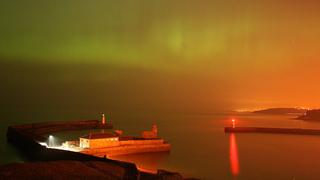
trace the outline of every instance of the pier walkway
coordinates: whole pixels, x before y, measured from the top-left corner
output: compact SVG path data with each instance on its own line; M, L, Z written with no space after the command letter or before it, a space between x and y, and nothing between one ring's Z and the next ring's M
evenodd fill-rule
M291 128L273 128L255 127L225 127L224 131L226 132L224 133L266 133L283 134L287 134L304 135L320 135L320 129L309 129Z

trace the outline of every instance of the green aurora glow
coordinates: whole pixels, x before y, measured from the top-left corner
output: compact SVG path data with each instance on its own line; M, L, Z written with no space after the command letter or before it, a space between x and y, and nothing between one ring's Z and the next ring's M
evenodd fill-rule
M176 78L178 82L187 82L190 76L194 76L194 83L200 80L205 79L195 92L201 92L200 88L208 88L207 92L202 95L208 97L215 97L215 84L220 83L226 86L225 91L231 91L230 97L235 97L237 101L260 101L269 102L278 99L280 104L304 104L314 106L318 103L311 100L318 95L319 86L315 87L311 84L316 78L317 71L315 67L319 66L320 28L320 6L319 1L309 0L305 2L295 0L291 1L263 0L226 1L222 0L178 0L174 1L164 0L159 1L149 0L100 1L96 0L58 0L54 1L32 0L27 1L11 0L3 0L0 4L0 37L0 57L5 61L20 63L61 64L65 64L101 66L113 66L126 69L135 68L162 73L183 74L178 78L168 75L169 78ZM111 75L104 73L86 73L93 81L101 78L105 81L109 81L110 76L117 77L120 70ZM294 79L305 82L306 89L310 91L310 95L293 99L289 99L306 91L296 85ZM68 72L63 72L53 77L73 77L71 81L76 81L78 74L73 76ZM301 75L295 73L295 69L302 69L308 66ZM271 95L266 91L269 87L277 87ZM182 90L191 85L184 83ZM288 94L288 89L296 89ZM237 88L237 92L232 91L233 87ZM194 72L193 75L182 75ZM247 93L254 90L256 93ZM282 77L280 82L277 77ZM145 80L142 75L141 80Z

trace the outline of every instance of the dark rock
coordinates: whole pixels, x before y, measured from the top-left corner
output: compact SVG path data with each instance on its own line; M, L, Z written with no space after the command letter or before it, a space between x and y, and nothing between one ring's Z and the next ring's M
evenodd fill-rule
M18 163L14 163L0 166L0 179L42 179L56 179L61 180L68 179L105 179L120 180L124 179L141 180L183 180L183 177L179 173L171 172L163 170L158 170L157 174L152 174L140 172L140 176L137 176L128 174L127 169L110 162L92 161L47 161L45 162L38 162Z
M157 175L158 176L157 179L162 180L183 180L183 176L182 178L181 174L175 172L171 172L164 170L158 170Z
M131 168L126 168L122 166L118 166L114 164L116 163L105 162L97 161L89 161L85 163L87 166L92 168L98 171L107 176L111 176L115 178L113 179L136 179L138 178L137 173L134 172L130 173L129 169L134 169L135 167L135 166Z
M44 162L22 163L15 163L7 165L0 166L0 179L58 179L115 179L112 174L103 173L95 169L88 166L84 163L77 161L53 161L51 162Z

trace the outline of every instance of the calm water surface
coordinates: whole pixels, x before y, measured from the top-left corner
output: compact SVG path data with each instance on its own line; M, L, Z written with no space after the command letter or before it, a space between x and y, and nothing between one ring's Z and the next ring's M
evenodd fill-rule
M320 179L320 173L317 168L320 167L320 136L290 135L268 134L224 134L223 127L231 125L231 118L236 118L236 126L286 127L301 128L316 128L320 129L320 123L312 122L303 122L291 119L294 116L272 116L245 114L230 115L226 114L192 114L172 113L156 114L148 115L141 113L130 113L130 115L123 115L115 113L111 116L116 129L123 129L126 135L139 135L141 131L151 128L152 123L158 124L159 132L160 136L164 138L172 144L172 151L169 153L155 153L118 156L112 158L126 161L135 162L139 168L149 171L154 171L157 169L166 169L180 172L184 175L190 177L196 177L204 179L316 179ZM14 147L7 145L5 137L6 125L11 124L8 122L4 122L4 126L1 126L1 145L2 163L14 162L23 160ZM76 133L60 133L56 134L57 138L61 140L70 139L75 139L80 135L87 133L83 131ZM69 119L72 117L62 115L61 119ZM91 118L88 116L84 115L83 118Z

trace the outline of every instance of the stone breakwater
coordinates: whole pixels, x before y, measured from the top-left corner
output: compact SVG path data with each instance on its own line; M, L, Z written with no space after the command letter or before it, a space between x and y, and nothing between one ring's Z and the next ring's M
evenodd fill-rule
M314 129L308 129L290 128L272 128L254 127L225 127L225 133L272 133L283 134L287 134L306 135L320 135L320 130Z
M92 155L100 157L109 156L121 155L130 154L142 153L149 152L169 152L171 148L171 145L167 143L162 139L137 139L133 140L121 140L119 141L120 145L118 146L112 147L92 148L85 149L79 152L82 153Z
M43 136L51 133L65 131L81 130L86 129L112 129L113 125L110 123L103 124L98 120L80 120L76 121L66 121L60 122L62 121L53 122L49 122L35 123L19 125L10 126L7 128L11 129L13 128L23 133L28 134L28 136L32 136L35 139L43 140Z

